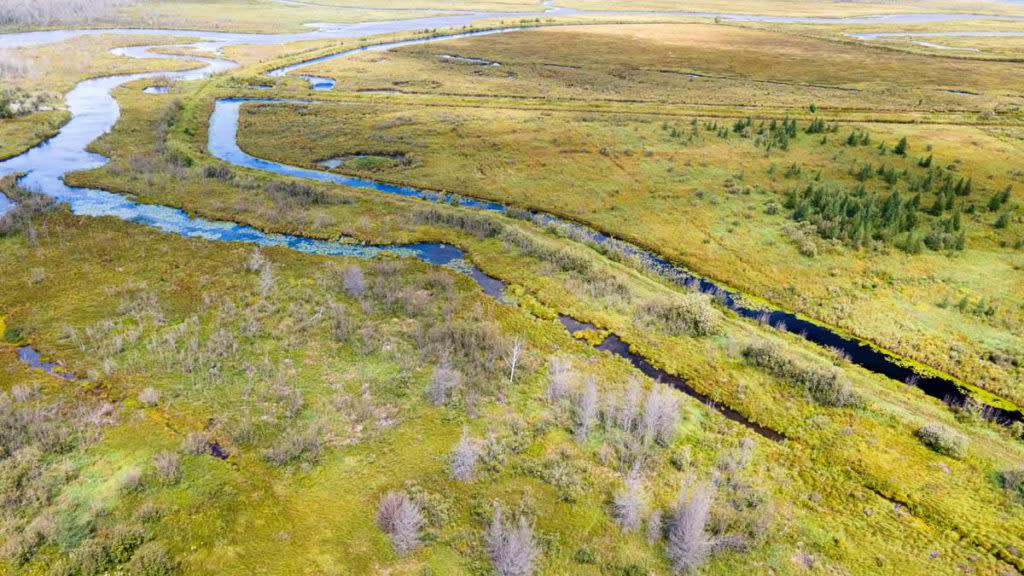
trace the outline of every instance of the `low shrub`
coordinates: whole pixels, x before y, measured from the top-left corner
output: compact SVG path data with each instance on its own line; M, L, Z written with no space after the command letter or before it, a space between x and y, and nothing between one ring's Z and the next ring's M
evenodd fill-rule
M98 539L90 539L81 543L70 555L70 564L73 569L72 572L84 576L94 576L105 573L114 564L106 543Z
M431 377L426 389L426 395L429 401L436 406L441 406L447 403L451 398L453 393L460 385L462 381L462 375L459 371L454 369L446 362L444 362L434 368L432 372Z
M836 368L831 366L807 364L787 355L779 344L771 341L762 340L749 343L742 349L742 354L747 361L786 381L801 387L817 402L825 406L835 407L854 406L860 404L860 399L852 389L848 379Z
M191 432L182 440L181 449L185 454L194 455L199 455L206 452L208 443L208 434L201 432Z
M638 320L647 322L672 333L699 336L715 335L721 331L721 314L713 307L709 295L693 293L670 297L660 297L649 301L640 306L637 312Z
M492 375L503 351L503 343L495 323L464 320L454 320L433 326L426 335L426 348L429 353L437 358L449 357L452 366L461 371L466 376L478 378Z
M960 434L946 426L936 423L929 423L920 427L915 433L919 440L925 445L936 452L955 458L962 458L966 454L967 446L967 439Z
M500 235L504 229L503 225L491 218L485 216L431 207L427 209L415 211L412 216L413 222L421 225L440 226L462 230L474 235L479 238L491 238Z
M337 342L346 342L356 328L356 322L347 306L340 303L332 303L326 307L327 318L331 337Z
M326 428L319 423L313 423L303 427L295 427L284 432L275 444L264 453L266 459L278 466L283 466L293 461L300 459L307 462L314 462L319 459L320 454L325 445Z
M321 190L307 184L293 181L274 181L265 185L264 189L266 193L279 203L286 205L293 204L301 206L317 205L324 204L327 198L326 194Z
M148 542L137 549L128 566L128 573L132 576L168 576L175 573L177 569L176 563L164 546L155 542Z
M145 541L145 533L141 527L124 527L122 526L115 529L108 539L107 548L109 556L114 564L120 564L128 562L133 556L135 552Z
M11 185L0 185L0 192L17 204L0 218L0 238L17 234L25 233L34 234L32 223L33 218L44 213L52 208L55 204L53 200L44 196L29 193L17 186Z
M1000 478L1002 486L1006 489L1015 492L1024 499L1024 468L1016 468L1018 469L1005 470L1000 473Z
M205 167L204 171L204 175L206 178L226 181L231 179L233 175L229 167L222 165L210 165Z
M170 451L164 451L154 455L153 462L155 466L157 479L166 484L173 484L177 483L181 475L180 457L177 453Z
M122 477L120 481L120 488L123 492L128 493L138 490L143 484L143 475L141 469L134 467L128 470Z
M160 397L160 393L152 387L148 387L139 392L137 397L138 401L142 404L149 407L156 405L159 401Z

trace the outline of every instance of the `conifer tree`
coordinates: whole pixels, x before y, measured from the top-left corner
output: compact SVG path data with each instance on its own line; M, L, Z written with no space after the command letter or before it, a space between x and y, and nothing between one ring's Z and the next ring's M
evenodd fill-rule
M893 149L893 154L901 156L905 156L908 148L908 143L906 137L903 137Z

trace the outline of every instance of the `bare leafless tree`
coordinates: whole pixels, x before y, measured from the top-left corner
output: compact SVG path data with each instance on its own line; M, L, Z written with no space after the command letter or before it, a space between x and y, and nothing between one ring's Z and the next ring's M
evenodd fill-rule
M578 442L584 442L589 435L597 417L598 413L598 395L596 385L592 379L587 379L580 393L575 406L575 434Z
M633 532L640 527L644 510L646 506L646 496L643 491L642 482L638 470L633 469L627 477L624 485L617 490L613 498L612 513L617 524L626 532Z
M420 532L424 522L420 507L417 503L404 492L392 491L386 494L379 503L377 519L378 526L388 535L397 553L403 555L421 546L421 539Z
M521 516L517 522L505 523L501 507L497 505L485 536L487 550L497 575L502 576L531 576L534 571L534 564L539 554L539 551L533 537L533 527Z
M267 260L259 248L254 248L250 255L250 258L246 265L246 270L259 274L259 287L261 294L265 295L272 291L276 283L271 262Z
M655 383L650 392L644 404L641 426L640 431L645 442L655 441L667 445L674 437L679 418L679 399L676 393L668 387L660 383Z
M703 565L713 548L713 544L706 530L713 498L713 490L710 484L698 481L692 482L688 481L681 492L669 523L666 548L666 552L676 572L682 574L691 572Z
M545 396L547 401L552 402L557 402L565 398L568 393L573 374L569 359L563 356L552 356L550 360L548 374L548 385Z
M462 381L462 375L459 371L452 368L446 358L442 363L434 368L432 372L430 381L427 386L426 393L428 400L435 405L439 406L447 403L450 398L453 391L458 388Z
M249 260L246 264L246 270L255 273L261 271L267 263L267 259L263 256L262 252L258 247L254 247L250 254Z
M476 439L469 435L468 429L464 428L459 441L454 447L449 457L449 465L451 477L457 480L465 482L471 480L475 477L477 464L480 458L481 452L481 443Z
M654 509L647 520L646 531L646 537L648 542L653 544L654 543L661 539L664 529L661 509Z
M506 353L506 361L509 367L509 381L511 384L514 380L516 369L520 361L525 348L525 340L517 334L512 340Z
M134 4L136 0L1 0L0 5L0 25L44 25L79 22L93 22L112 17L115 9L119 7Z
M615 415L615 423L617 427L627 432L633 431L637 424L641 409L642 395L642 389L639 379L635 378L631 378L618 404Z
M356 265L350 265L345 268L343 275L343 287L348 295L355 298L362 296L366 289L366 281L362 269Z
M259 278L260 292L265 295L269 293L274 289L276 282L271 265L267 262L260 271L259 274Z

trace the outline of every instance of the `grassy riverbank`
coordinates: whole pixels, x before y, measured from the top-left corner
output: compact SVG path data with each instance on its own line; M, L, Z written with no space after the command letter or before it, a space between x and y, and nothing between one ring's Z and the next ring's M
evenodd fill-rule
M177 70L197 67L196 63L162 59L136 59L112 54L111 50L118 47L177 42L182 41L156 35L148 37L108 35L78 37L62 43L28 47L0 49L0 78L3 82L0 96L0 160L19 154L51 136L70 118L63 96L80 81L101 76L138 73L154 70Z
M468 39L403 49L397 54L362 56L312 68L309 72L337 77L346 90L389 90L453 96L423 102L408 96L376 96L297 111L293 106L250 107L242 119L241 145L257 156L313 167L319 160L363 154L403 158L373 163L362 161L338 167L342 172L494 199L562 214L657 250L698 271L789 309L800 311L1021 402L1021 321L1021 253L1020 203L1012 189L1021 185L1013 160L1020 151L1012 112L1001 117L1006 127L927 125L928 114L978 105L978 112L959 112L963 119L1000 118L980 111L1005 96L984 86L1001 75L975 62L910 56L905 63L887 55L884 68L871 64L871 48L844 47L841 54L818 39L786 39L778 33L693 25L652 27L664 43L632 40L645 26L596 27L585 33L573 28L505 34L496 40ZM919 193L922 239L937 221L962 211L964 250L908 253L896 238L852 248L795 224L786 194L816 183L876 194L878 205L895 190L907 200ZM846 106L875 96L918 116L915 126L847 121ZM913 181L936 170L973 183L971 192L935 217L928 213L942 187L915 191ZM614 112L587 112L585 99L606 93L608 99L641 93L652 102L682 101L691 115L659 116L657 106L646 103L633 115L625 102ZM754 128L791 116L801 118L793 141L767 149L761 136L735 124L751 116ZM642 61L669 51L705 79L677 75L679 88ZM707 35L729 39L738 35L741 57L711 62L720 50L701 41ZM849 64L813 68L805 58L824 51L864 68L855 74ZM792 55L784 68L757 64L781 42ZM501 67L453 62L436 57L447 52L493 61L503 54ZM943 89L954 75L977 96L954 94ZM756 89L768 110L735 106ZM1010 187L1012 200L989 210L991 197ZM841 70L849 81L838 85L858 92L827 91ZM912 79L914 84L903 101L887 96ZM696 97L718 107L707 117L692 102ZM806 134L814 118L821 118L828 132ZM891 153L904 136L910 144L906 156ZM872 144L848 145L853 132ZM559 54L559 45L593 47ZM907 173L897 179L876 172L882 169ZM474 102L456 96L467 92L485 96ZM936 79L931 87L926 76L906 72L923 69ZM558 111L585 93L569 113ZM509 96L535 98L517 105Z
M49 111L39 112L14 119L0 120L0 160L9 158L21 153L42 141L56 134L59 129L71 116L67 111Z
M745 0L738 2L723 0L700 0L695 2L676 0L605 1L601 0L563 0L557 5L583 9L612 10L696 11L762 15L830 17L835 18L900 13L916 13L927 12L942 13L1019 14L1020 8L1010 3L991 1L930 0L899 3L880 1L848 2L831 0L821 2L777 0Z

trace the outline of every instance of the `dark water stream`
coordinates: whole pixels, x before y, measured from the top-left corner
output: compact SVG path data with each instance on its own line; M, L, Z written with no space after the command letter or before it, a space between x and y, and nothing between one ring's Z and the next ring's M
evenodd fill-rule
M160 72L106 77L83 81L66 96L72 118L57 136L17 157L0 163L0 177L21 171L20 185L68 204L75 215L112 216L179 235L265 246L284 246L307 253L372 258L384 253L415 257L432 264L453 268L474 278L488 295L500 298L505 286L470 264L459 249L446 244L430 243L401 246L376 246L347 241L323 241L299 236L267 233L245 225L192 217L177 208L136 203L130 197L102 190L69 187L62 181L66 173L100 167L108 161L105 157L85 151L88 144L111 129L120 115L116 101L110 96L111 89L133 80L161 76L178 82L198 79L233 68L234 62L215 58L153 54L154 46L119 49L122 55L144 58L176 58L204 62L204 68L185 72ZM951 403L963 402L971 392L948 377L918 374L898 361L894 356L791 313L748 305L740 294L699 276L651 252L549 214L535 213L532 218L542 225L552 225L571 230L574 237L617 252L643 263L644 267L681 286L713 295L725 306L742 315L800 335L809 341L843 351L852 362L898 381L914 384L930 395ZM239 108L244 102L308 103L267 99L227 99L218 101L209 123L209 153L229 163L270 172L427 200L452 202L451 198L437 192L291 166L252 157L241 150L236 143ZM125 33L199 37L204 40L189 47L216 52L226 45L244 43L277 43L318 38L339 38L432 27L465 25L482 16L473 14L324 27L313 33L264 35L157 30L115 31ZM419 43L519 30L514 27L379 44L340 52L276 69L269 75L280 76L312 64L372 50L382 50ZM642 372L659 378L704 401L709 401L679 379L657 370L644 359L628 354L628 346L611 336L600 346L627 359ZM58 31L0 35L0 47L50 42L97 31ZM499 212L510 211L500 203L460 197L454 201L464 207ZM725 415L767 436L773 435L724 406L708 402ZM1021 420L1021 411L994 407L991 414L1003 421ZM743 16L738 18L771 21L853 22L857 19L785 19ZM928 21L928 15L902 15L913 21ZM11 204L0 194L0 215ZM935 17L958 19L957 15L929 15ZM891 16L869 21L893 21Z
M752 421L743 415L724 404L713 400L691 387L684 379L666 372L652 365L650 361L642 356L632 352L628 344L615 334L611 333L595 347L599 350L607 352L624 359L642 373L654 380L664 383L693 397L719 412L729 420L739 423L756 432L766 438L777 442L787 439L781 433ZM559 320L570 334L575 334L580 331L600 331L597 327L592 324L580 321L567 315L560 315Z

